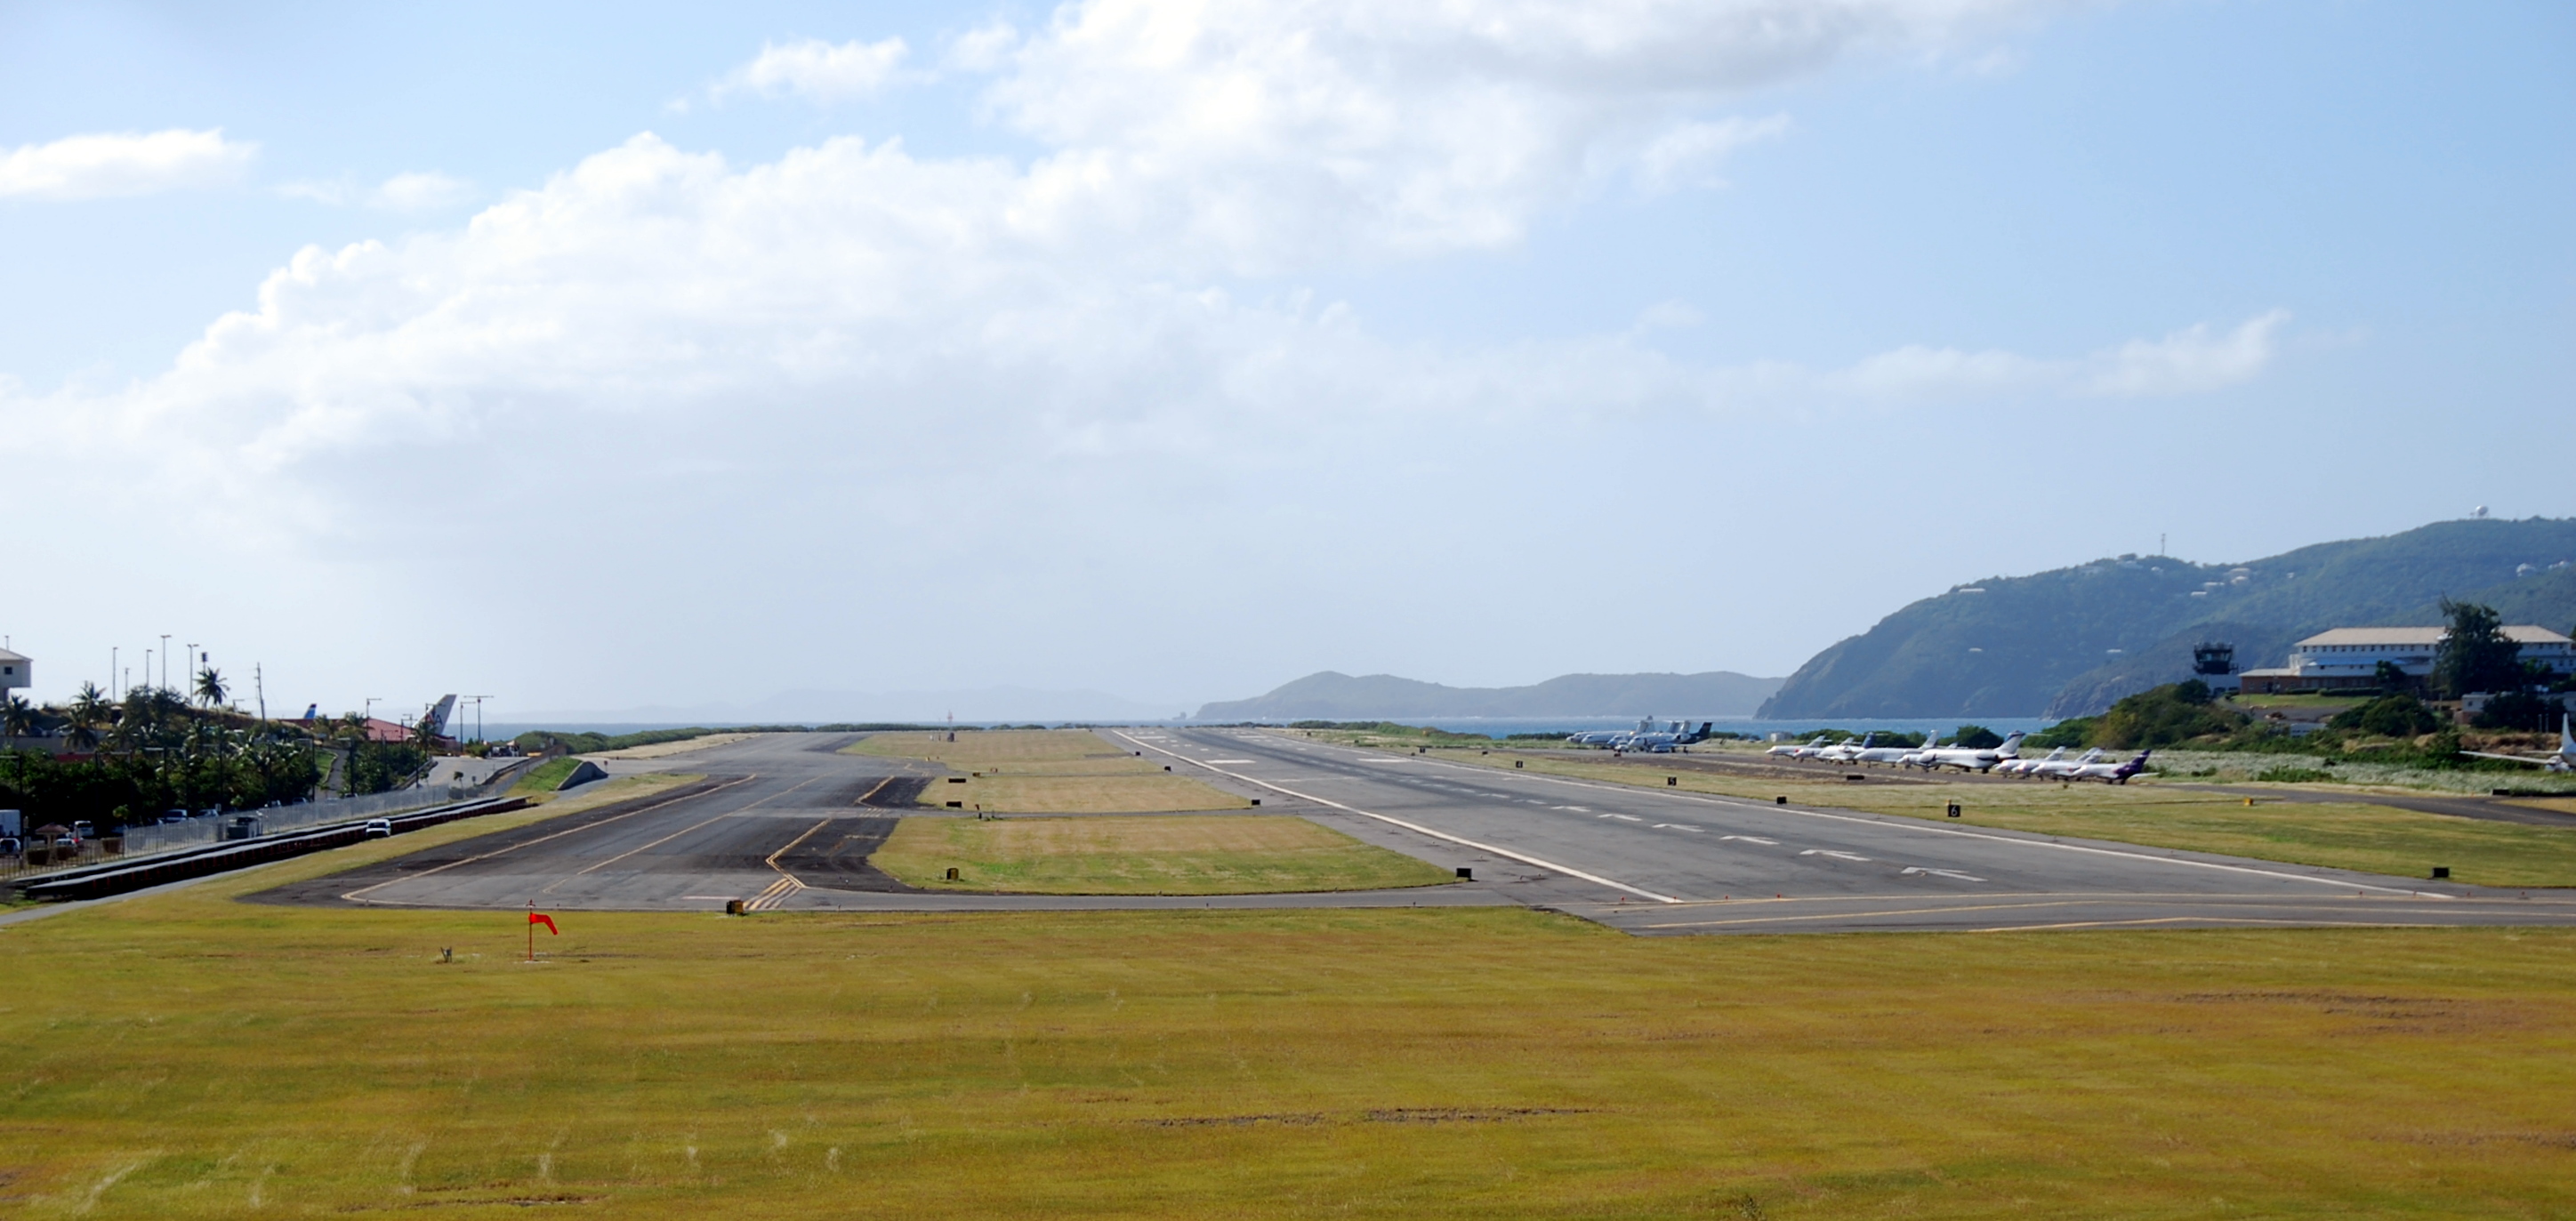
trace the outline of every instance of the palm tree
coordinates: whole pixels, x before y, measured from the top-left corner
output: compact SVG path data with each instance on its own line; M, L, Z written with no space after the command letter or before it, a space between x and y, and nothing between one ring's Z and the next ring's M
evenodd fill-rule
M219 672L211 666L202 667L197 676L194 693L198 701L210 708L222 705L227 697L227 691Z
M0 704L0 736L13 737L33 736L42 722L41 714L22 697L12 695Z
M96 751L101 739L101 728L110 722L113 707L95 684L85 682L67 709L68 727L67 737L73 748L86 752Z

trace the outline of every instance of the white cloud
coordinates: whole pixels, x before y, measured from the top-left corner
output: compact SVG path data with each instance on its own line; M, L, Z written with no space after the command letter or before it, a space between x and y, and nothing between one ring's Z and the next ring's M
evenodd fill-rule
M2224 336L2213 336L2206 324L2195 325L2155 341L2135 340L2097 358L2087 386L2093 393L2117 396L2167 395L2197 393L2248 380L2263 371L2274 354L2274 332L2291 317L2287 310L2275 309L2246 321Z
M373 190L370 201L374 206L390 210L407 212L436 210L454 207L471 202L479 194L472 183L435 172L407 172L392 176Z
M219 186L238 180L256 155L256 143L225 140L220 129L197 131L171 129L152 133L105 133L73 136L40 145L23 145L0 157L0 196L68 200L142 195L171 190Z
M1638 156L1638 177L1649 190L1661 191L1687 185L1717 185L1716 165L1738 147L1784 134L1791 124L1784 114L1757 120L1732 118L1719 122L1681 121L1652 139Z
M602 613L586 578L532 592L586 631L711 641L725 665L867 622L909 615L923 556L973 557L943 572L919 639L1037 603L1074 638L1133 622L1140 597L1176 614L1232 615L1238 598L1313 610L1326 586L1445 606L1478 577L1429 570L1416 549L1381 547L1369 523L1480 514L1552 517L1573 502L1622 504L1642 487L1636 465L1743 445L1807 403L1911 404L1981 394L2183 393L2261 371L2276 319L2066 357L1906 346L1837 368L1697 364L1654 350L1713 330L1679 302L1647 308L1627 333L1456 347L1388 341L1345 307L1296 294L1300 272L1501 245L1607 180L1695 174L1772 123L1713 114L1735 91L1852 53L1932 44L2008 9L2000 4L1693 5L1192 7L1121 1L1066 8L1045 29L998 48L990 112L1048 145L1035 160L914 156L899 143L837 138L747 166L642 135L484 208L467 223L392 242L305 249L261 284L256 308L218 318L164 373L124 388L0 389L0 430L24 442L22 495L186 525L240 572L316 572L353 554L404 566L368 585L426 599L496 562L523 571L531 539L572 539L658 574L686 555L687 585ZM453 198L471 188L425 174L346 191L348 203ZM1076 655L1059 634L1001 629L978 638L978 656ZM849 677L857 685L939 684L927 669ZM784 67L742 89L814 89ZM612 679L556 701L628 699ZM730 590L764 590L751 633ZM1262 529L1219 539L1227 512Z
M710 88L709 95L717 101L734 94L748 92L771 98L792 94L822 104L871 96L899 80L909 48L899 36L874 43L855 40L837 45L811 38L785 44L765 44L759 55Z
M422 212L454 208L474 201L481 193L472 183L435 172L408 172L396 174L373 188L360 187L346 181L302 181L286 183L275 188L279 196L307 199L333 206L362 205L382 210L398 212Z
M2204 393L2252 379L2267 369L2273 354L2273 333L2290 317L2288 311L2275 309L2247 320L2223 336L2213 336L2207 324L2197 324L2156 340L2134 340L2084 357L2048 359L2003 351L1977 351L1910 345L1869 357L1846 369L1792 377L1806 392L1898 403L2013 394L2155 397Z
M942 60L947 67L967 72L985 73L1000 70L1021 44L1021 32L1008 21L995 20L958 36L952 40Z

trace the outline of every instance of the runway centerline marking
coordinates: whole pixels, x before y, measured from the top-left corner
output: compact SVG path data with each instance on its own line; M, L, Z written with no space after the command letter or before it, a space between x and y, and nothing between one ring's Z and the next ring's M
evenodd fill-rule
M1680 898L1647 890L1517 852L1448 834L1404 820L1360 809L1223 769L1210 767L1212 771L1240 781L1257 785L1277 792L1397 826L1439 839L1476 849L1664 903L1684 902ZM1159 752L1184 761L1197 762L1175 752L1152 747ZM1119 736L1141 745L1151 744L1120 731Z

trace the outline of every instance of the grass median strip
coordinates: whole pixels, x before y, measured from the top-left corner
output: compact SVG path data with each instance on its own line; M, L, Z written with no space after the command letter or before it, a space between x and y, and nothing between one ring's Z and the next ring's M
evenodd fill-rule
M906 819L870 859L872 865L910 884L932 890L1044 894L1232 894L1358 890L1435 885L1455 880L1448 872L1293 816L1193 816L1016 818L985 820L940 817ZM952 866L962 874L956 882L945 879Z
M965 774L957 782L933 782L918 800L927 807L942 808L953 802L963 809L1002 813L1143 813L1250 808L1250 800L1166 770L1162 763L1141 759L1086 730L993 730L959 732L951 743L944 732L880 732L844 749L845 753L928 760Z
M1373 1218L2564 1215L2576 1209L2567 1100L2576 1087L2576 934L2493 929L1638 939L1528 910L724 917L574 912L526 967L523 913L295 909L234 904L228 893L327 864L320 857L0 932L1 1011L0 1195L11 1215L158 1218L431 1211L446 1217L525 1216L532 1205L591 1206L600 1216L1207 1217Z

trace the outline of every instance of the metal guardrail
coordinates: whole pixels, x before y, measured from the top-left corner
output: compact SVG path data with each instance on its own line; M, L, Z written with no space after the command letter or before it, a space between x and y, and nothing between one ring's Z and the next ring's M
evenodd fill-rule
M362 841L368 817L361 817L303 831L229 842L194 850L166 853L140 860L123 859L47 874L16 884L23 897L45 901L95 898L218 873ZM524 798L488 798L435 807L387 819L398 834L460 819L522 808L527 804Z
M501 768L478 784L398 789L382 793L307 802L255 810L231 811L213 818L194 818L182 823L133 825L124 830L124 856L133 857L222 840L222 828L236 815L254 815L260 818L260 835L271 836L294 829L357 818L374 817L488 795L512 784L531 760L522 759Z

